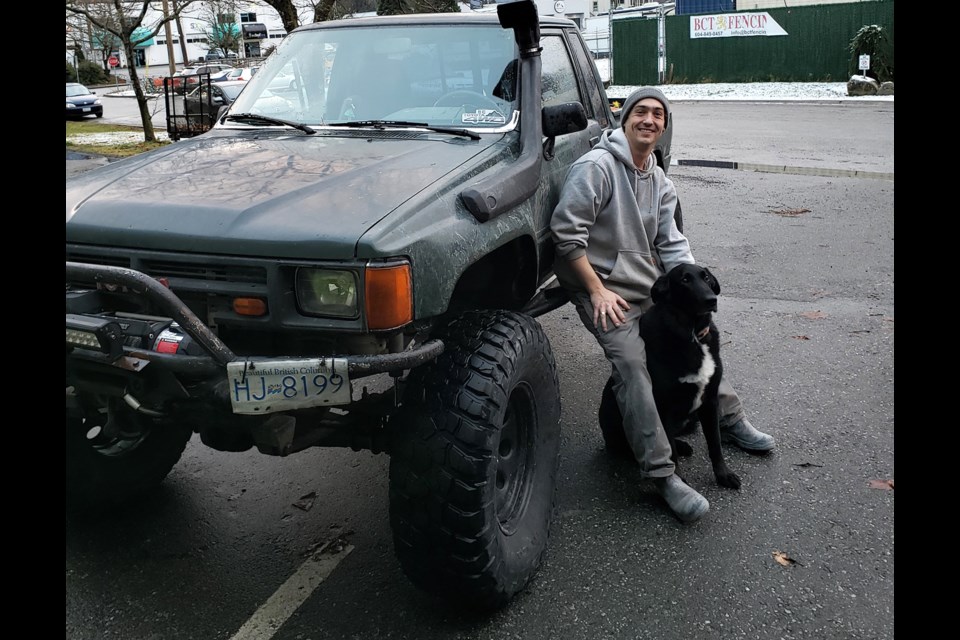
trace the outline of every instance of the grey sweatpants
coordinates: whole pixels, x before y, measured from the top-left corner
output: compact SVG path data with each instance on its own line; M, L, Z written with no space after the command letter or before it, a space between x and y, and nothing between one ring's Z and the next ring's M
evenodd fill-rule
M674 473L674 465L670 458L671 452L670 445L656 408L651 381L646 365L645 345L639 334L639 319L642 314L641 305L632 304L624 322L618 328L608 321L608 332L593 325L593 308L588 294L571 291L571 298L585 327L595 336L612 366L615 396L623 418L625 434L640 465L642 476L648 478L665 477ZM739 397L723 376L719 389L719 403L721 427L732 425L745 416Z

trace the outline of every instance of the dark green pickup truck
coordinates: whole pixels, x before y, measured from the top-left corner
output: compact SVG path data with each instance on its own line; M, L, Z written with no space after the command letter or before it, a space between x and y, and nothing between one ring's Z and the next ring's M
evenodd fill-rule
M70 511L100 509L134 499L166 478L194 433L212 449L286 456L310 447L351 447L390 455L390 518L397 558L413 583L428 591L481 609L501 606L526 585L542 561L552 516L560 434L559 380L550 344L535 317L567 301L553 283L549 220L569 165L616 123L595 66L573 21L538 16L533 1L499 3L496 14L423 14L332 21L304 26L289 34L208 133L71 178L66 184L67 396L66 497Z

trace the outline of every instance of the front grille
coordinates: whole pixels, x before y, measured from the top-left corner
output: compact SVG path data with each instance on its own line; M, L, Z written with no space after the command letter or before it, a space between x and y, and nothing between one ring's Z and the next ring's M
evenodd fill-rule
M146 259L142 261L140 270L155 277L182 278L209 281L260 284L266 284L267 280L266 270L262 267L239 265L215 265L195 263L184 263Z
M68 251L66 259L70 261L130 268L140 271L155 278L165 278L181 280L191 280L212 283L228 283L262 285L267 285L267 270L265 266L245 264L231 264L221 259L209 257L200 263L194 258L188 262L168 258L150 257L132 257L115 253L94 253L79 251Z
M131 262L129 257L117 255L95 255L68 251L66 257L67 261L118 267L131 268Z

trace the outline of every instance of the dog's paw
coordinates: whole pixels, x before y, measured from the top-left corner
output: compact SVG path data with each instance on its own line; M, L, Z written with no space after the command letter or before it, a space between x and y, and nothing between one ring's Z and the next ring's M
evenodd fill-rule
M715 476L718 483L721 486L733 489L739 489L741 485L741 482L738 476L728 468L724 466L724 468L715 470Z
M687 442L679 439L675 441L676 455L682 457L687 457L691 456L693 452L693 447Z

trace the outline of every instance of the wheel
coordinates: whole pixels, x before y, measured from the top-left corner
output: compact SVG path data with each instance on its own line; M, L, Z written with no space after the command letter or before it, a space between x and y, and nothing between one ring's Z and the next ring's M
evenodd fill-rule
M101 118L103 117L103 113L102 112L100 113L95 114L97 118Z
M499 111L502 107L486 96L478 92L466 90L455 90L443 95L435 101L433 106L437 107L450 106L484 106Z
M85 417L69 408L70 397L68 392L68 409L66 417L66 501L68 512L90 512L118 506L159 485L178 461L192 435L192 428L158 420L135 412L120 400L111 400L99 411L87 412Z
M442 331L446 349L434 362L412 371L396 426L390 460L390 517L396 555L405 573L417 587L469 609L491 610L501 607L529 583L539 568L546 548L553 513L560 438L560 400L556 366L550 344L540 325L527 315L507 311L466 312Z

